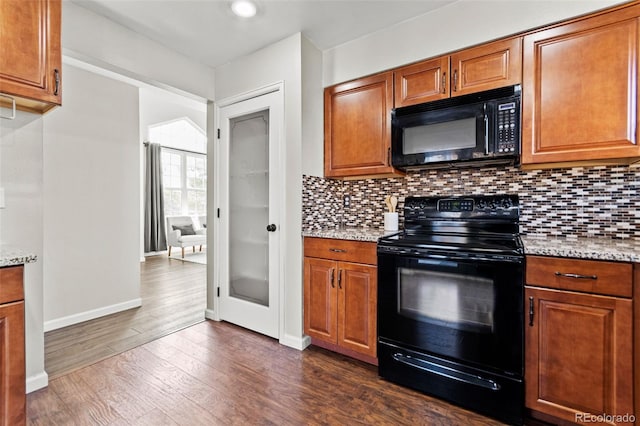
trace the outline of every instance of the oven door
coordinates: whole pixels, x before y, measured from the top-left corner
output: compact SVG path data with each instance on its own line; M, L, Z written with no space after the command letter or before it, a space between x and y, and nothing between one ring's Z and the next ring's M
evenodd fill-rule
M378 332L380 341L398 345L476 367L490 369L498 373L519 376L523 375L523 310L524 258L520 256L483 256L454 253L423 253L416 255L389 254L378 248Z

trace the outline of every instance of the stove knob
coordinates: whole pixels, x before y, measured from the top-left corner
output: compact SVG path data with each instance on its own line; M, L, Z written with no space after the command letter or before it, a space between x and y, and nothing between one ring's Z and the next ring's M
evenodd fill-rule
M480 209L485 209L487 206L486 202L483 200L479 200L476 205L477 208Z
M501 200L501 207L505 209L508 209L512 207L513 205L513 204L510 198L505 198Z

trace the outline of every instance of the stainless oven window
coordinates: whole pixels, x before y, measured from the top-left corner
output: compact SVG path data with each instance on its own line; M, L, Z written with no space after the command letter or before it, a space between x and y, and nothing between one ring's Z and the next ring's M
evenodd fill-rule
M402 267L398 269L398 302L397 311L399 315L423 322L436 324L459 330L472 331L479 333L492 333L494 328L494 316L495 288L493 280L483 277L478 277L457 273L423 270Z
M405 128L403 140L403 154L418 154L448 150L476 148L476 116L473 117L412 127Z

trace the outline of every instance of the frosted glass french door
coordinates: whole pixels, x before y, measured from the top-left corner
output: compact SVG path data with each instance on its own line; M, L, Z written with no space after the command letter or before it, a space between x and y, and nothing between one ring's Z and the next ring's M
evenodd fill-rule
M280 116L279 93L260 96L221 108L220 113L220 172L221 243L220 252L221 279L219 304L221 319L273 337L279 337L279 305L278 301L279 289L279 198L277 189L279 161Z

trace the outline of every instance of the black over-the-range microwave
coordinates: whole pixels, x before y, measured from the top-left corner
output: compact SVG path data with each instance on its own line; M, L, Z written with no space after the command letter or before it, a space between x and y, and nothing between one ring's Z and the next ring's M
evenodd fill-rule
M471 166L483 164L519 163L521 132L521 85L507 87L410 106L397 108L392 111L392 165L402 170L454 166Z

